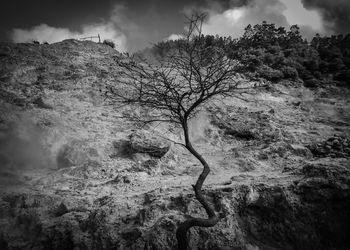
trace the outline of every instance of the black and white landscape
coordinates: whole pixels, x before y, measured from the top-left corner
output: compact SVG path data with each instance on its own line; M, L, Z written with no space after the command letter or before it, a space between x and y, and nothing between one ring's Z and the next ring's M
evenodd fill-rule
M0 250L114 249L147 250L180 249L236 250L319 249L345 250L350 248L350 28L350 2L341 0L233 0L179 1L161 0L62 1L7 1L1 5L3 11L0 31Z

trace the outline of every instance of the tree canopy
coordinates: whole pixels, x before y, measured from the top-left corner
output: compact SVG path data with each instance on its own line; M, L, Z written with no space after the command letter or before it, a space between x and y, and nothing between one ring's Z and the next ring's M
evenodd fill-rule
M216 47L222 49L227 57L237 60L241 64L240 72L253 74L257 76L274 82L283 79L295 80L300 79L306 83L310 82L316 82L320 85L322 81L326 82L330 79L341 81L347 83L350 81L350 34L344 35L320 36L318 33L309 43L300 33L300 28L296 25L292 25L288 31L283 27L278 27L273 23L262 22L261 24L249 25L245 28L245 32L241 37L234 39L231 37L224 37L209 35L202 35L203 43L203 47ZM177 41L163 41L153 48L153 53L158 59L170 52L176 47Z

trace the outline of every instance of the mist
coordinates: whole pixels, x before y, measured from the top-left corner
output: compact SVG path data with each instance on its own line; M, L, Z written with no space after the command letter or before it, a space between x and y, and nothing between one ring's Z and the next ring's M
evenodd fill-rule
M49 150L44 147L42 143L43 130L32 122L27 116L22 115L15 121L6 124L0 122L0 174L2 181L9 179L12 181L19 179L22 174L27 171L31 171L41 169L47 169L51 168L55 165L51 159Z

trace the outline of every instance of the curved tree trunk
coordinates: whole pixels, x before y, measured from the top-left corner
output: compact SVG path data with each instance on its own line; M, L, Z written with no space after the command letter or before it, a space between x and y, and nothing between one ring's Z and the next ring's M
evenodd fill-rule
M190 142L188 132L188 127L186 122L183 126L185 137L185 143L186 147L190 152L193 155L200 161L203 166L203 170L198 178L196 183L193 187L195 194L196 198L201 204L206 211L208 218L191 218L181 223L178 227L176 232L176 236L178 244L178 250L187 250L188 242L187 237L187 233L190 228L195 226L204 227L211 227L217 224L218 220L219 220L213 208L205 197L202 192L202 186L204 182L210 171L210 167L206 161L193 147Z

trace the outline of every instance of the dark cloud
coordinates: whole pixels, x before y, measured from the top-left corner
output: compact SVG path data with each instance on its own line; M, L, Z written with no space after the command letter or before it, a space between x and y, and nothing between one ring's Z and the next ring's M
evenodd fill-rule
M288 28L288 25L297 22L301 26L305 26L305 34L311 34L322 29L317 28L307 13L301 13L300 8L305 11L299 0L167 0L110 0L106 1L86 0L56 0L51 1L43 0L22 1L16 0L6 0L2 5L4 22L0 22L0 41L6 40L27 42L33 36L42 36L48 40L52 40L94 35L98 32L106 38L113 40L120 46L116 49L134 51L149 46L174 34L180 34L184 32L184 14L188 14L193 10L209 12L208 25L210 32L222 31L222 34L235 36L240 34L242 28L250 23L255 24L265 20ZM310 9L315 9L322 14L328 32L349 32L349 26L350 0L303 0L304 6ZM290 12L285 12L286 6L289 8ZM242 11L231 12L235 9L244 10ZM236 19L237 14L242 17ZM297 11L294 7L300 7Z
M74 0L75 1L67 0L54 1L40 0L33 0L29 1L17 0L2 0L1 5L0 40L6 40L6 36L12 28L27 28L38 25L42 23L45 23L51 26L60 27L68 27L73 30L78 30L83 22L85 25L86 23L95 22L107 15L113 5L110 1Z
M304 7L308 9L314 9L318 10L321 14L323 18L325 26L328 32L337 33L350 33L350 0L302 0Z
M234 6L241 6L247 4L250 0L179 0L175 1L171 0L111 0L107 1L85 0L62 0L58 1L36 0L28 1L10 0L6 0L2 3L3 17L3 22L0 23L0 41L13 40L13 32L15 28L22 35L21 31L26 31L39 33L46 25L47 29L43 31L45 34L59 32L67 34L82 34L87 27L102 26L107 23L110 25L110 19L116 19L116 17L121 17L117 22L113 21L113 26L115 26L118 33L126 34L129 39L126 47L132 50L144 47L163 39L173 33L180 33L183 31L184 15L184 10L191 8L199 10L206 9L215 9L219 12ZM122 11L115 13L115 6L123 6Z
M123 10L124 19L133 23L132 28L124 29L123 30L128 39L128 43L126 47L130 50L133 50L146 47L158 42L168 37L172 34L179 34L184 31L185 15L189 15L190 12L194 10L201 11L216 10L214 11L220 13L230 8L243 6L247 4L252 0L180 0L176 1L172 0L150 0L146 1L132 0L123 0L119 1L114 1L114 3L124 6L124 12Z
M320 18L316 11L311 12L304 9L300 1L280 0L253 0L248 2L240 7L233 7L221 13L218 13L214 11L209 11L210 15L207 23L202 27L205 34L217 34L225 36L231 36L235 38L242 35L245 27L249 24L253 25L261 23L266 20L269 23L273 23L277 26L282 26L288 29L294 24L298 24L298 25L303 36L310 40L317 33L323 33L323 30Z
M190 8L195 10L196 9L207 10L214 11L219 13L232 8L245 6L254 0L212 0L198 1L194 0L192 1L183 1L183 6L186 10Z

